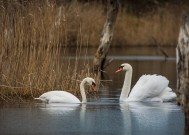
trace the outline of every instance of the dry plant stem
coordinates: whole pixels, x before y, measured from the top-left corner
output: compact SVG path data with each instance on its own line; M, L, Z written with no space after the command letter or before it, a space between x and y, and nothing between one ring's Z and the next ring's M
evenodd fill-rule
M167 53L160 45L154 37L152 37L152 39L154 42L154 43L160 51L166 58L169 57Z
M103 68L105 69L110 65L113 60L113 59L114 58L110 59L106 64L105 63Z
M100 44L95 54L95 56L93 62L94 67L93 68L94 72L98 74L100 70L103 70L103 68L105 61L109 48L110 45L113 37L113 33L116 20L118 12L119 6L119 1L117 0L109 0L109 9L107 14L107 18L105 23L104 26L101 39L100 40Z
M183 22L183 23L180 28L180 32L179 35L177 49L176 47L177 53L177 87L178 103L184 106L185 118L185 135L188 135L189 133L189 17L185 16L184 15Z
M0 84L0 99L8 102L14 99L21 101L26 98L31 99L38 96L43 93L52 90L65 90L75 94L79 94L79 84L76 80L81 80L87 76L95 77L89 72L89 61L84 63L84 65L79 62L79 58L81 55L81 49L83 42L82 18L80 9L81 5L77 7L71 6L66 7L63 5L59 7L53 3L49 2L41 4L40 1L25 2L26 5L20 8L20 4L14 4L19 1L14 1L7 4L15 8L7 8L1 9L0 17L2 21L0 23L1 27L0 40ZM76 59L74 62L67 59L65 57L69 56L69 49L70 37L73 37L76 36L77 46L76 54L77 53ZM78 16L75 16L77 12ZM70 35L70 33L75 35Z

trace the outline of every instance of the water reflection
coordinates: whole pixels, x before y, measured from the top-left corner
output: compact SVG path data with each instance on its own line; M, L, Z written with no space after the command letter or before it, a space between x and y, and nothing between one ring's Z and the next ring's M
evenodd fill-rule
M70 113L75 110L79 108L80 104L67 104L53 103L49 104L41 103L39 105L38 103L38 108L39 106L41 110L49 114L54 115L62 115L66 114L65 115Z
M106 98L102 100L104 102L92 102L85 104L37 104L37 106L19 107L2 107L0 110L0 134L5 135L15 135L26 134L30 135L34 134L43 135L49 135L51 134L56 135L60 134L95 135L126 135L124 134L131 135L144 135L148 134L159 135L179 135L183 134L184 122L184 117L182 109L174 103L139 103L119 104L116 99L114 103L111 103L112 99Z
M86 104L83 104L79 107L81 107L80 110L81 108L80 113L80 125L81 131L84 131L86 129L86 125L89 125L90 124L90 120L88 123L86 116L86 107L87 105Z
M176 130L179 128L179 125L183 125L183 121L184 118L182 113L182 108L178 106L174 103L157 103L139 102L130 102L132 103L120 104L121 111L122 113L123 119L128 119L129 122L130 120L131 126L131 132L132 134L136 134L140 133L140 135L152 134L155 135L179 135L183 134L183 126L182 126L180 130ZM182 121L178 121L178 119L182 119ZM128 114L128 110L129 112L129 117Z

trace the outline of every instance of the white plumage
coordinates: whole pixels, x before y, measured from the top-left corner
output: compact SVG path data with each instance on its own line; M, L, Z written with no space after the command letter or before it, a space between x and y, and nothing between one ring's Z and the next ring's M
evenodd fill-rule
M60 91L56 90L54 91L50 91L43 94L38 98L34 98L40 100L44 102L53 103L80 103L80 101L77 97L70 93L65 91Z
M131 91L131 93L130 90L132 75L132 68L130 64L126 63L124 64L122 64L117 71L118 72L125 70L126 72L124 83L121 94L120 99L120 101L148 101L165 102L172 101L176 99L176 95L172 90L172 89L168 87L169 82L166 77L159 75L153 74L155 75L142 75L137 82ZM128 93L130 92L130 94Z
M65 91L56 90L54 91L50 91L43 94L38 98L34 98L38 100L39 100L43 102L54 103L79 103L83 102L81 103L87 102L86 97L84 86L85 85L87 84L91 86L93 90L94 89L95 89L96 84L95 83L94 79L89 77L85 77L87 78L83 79L80 85L80 89L82 100L81 102L77 97L70 93Z

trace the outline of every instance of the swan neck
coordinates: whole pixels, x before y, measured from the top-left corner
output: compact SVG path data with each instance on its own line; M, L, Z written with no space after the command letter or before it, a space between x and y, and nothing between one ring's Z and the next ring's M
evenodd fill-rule
M82 101L81 100L82 103L87 102L85 91L85 90L84 86L86 82L87 81L83 80L80 85L80 90Z
M125 76L124 82L121 93L120 98L121 101L126 100L128 97L130 90L131 86L132 74L132 68L130 68L130 69L126 71Z

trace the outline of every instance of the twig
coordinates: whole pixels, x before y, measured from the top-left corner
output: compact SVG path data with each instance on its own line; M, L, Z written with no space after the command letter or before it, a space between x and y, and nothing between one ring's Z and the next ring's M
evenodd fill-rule
M26 87L17 87L4 85L0 85L0 87L4 87L11 88L15 89L26 88ZM28 87L30 86L26 86Z
M103 69L104 69L110 65L110 64L113 60L113 58L111 59L105 64Z
M8 103L8 101L2 96L6 96L1 94L0 98L4 100L4 101ZM8 99L10 100L9 97Z
M74 79L70 79L78 82L81 82L81 80Z
M164 50L163 49L160 45L153 36L152 39L153 40L155 44L163 55L167 58L168 57L169 57L166 51Z
M112 82L114 80L99 80L102 82Z
M31 85L31 81L30 76L32 74L29 74L29 87L31 94L32 98L36 98L33 96L33 93Z

